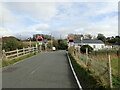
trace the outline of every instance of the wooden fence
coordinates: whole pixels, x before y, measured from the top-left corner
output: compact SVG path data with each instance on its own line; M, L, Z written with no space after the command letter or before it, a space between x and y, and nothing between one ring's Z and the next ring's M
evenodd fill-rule
M30 54L31 53L37 53L38 52L38 48L34 47L27 47L29 48L18 49L11 51L5 52L5 50L2 50L2 60L13 59L26 55Z

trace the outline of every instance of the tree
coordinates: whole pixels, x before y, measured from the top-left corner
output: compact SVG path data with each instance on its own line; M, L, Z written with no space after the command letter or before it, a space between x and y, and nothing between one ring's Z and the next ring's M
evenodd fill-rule
M68 34L68 37L74 37L75 40L80 40L82 36L83 38L83 35L81 34Z
M59 39L58 42L58 49L64 50L67 49L67 41L65 40Z
M98 34L97 39L99 40L103 40L101 41L105 42L106 38L103 34Z
M82 45L80 49L81 53L86 53L86 48L88 48L88 53L92 52L93 50L93 48L91 46L87 45L83 45L83 47Z
M113 37L109 37L105 40L109 43L120 43L120 36L114 36L116 37L111 36Z
M86 34L85 36L84 34L84 39L92 39L92 36L90 34Z

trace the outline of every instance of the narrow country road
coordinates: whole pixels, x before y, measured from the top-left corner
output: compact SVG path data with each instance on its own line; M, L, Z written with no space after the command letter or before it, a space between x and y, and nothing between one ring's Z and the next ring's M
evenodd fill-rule
M14 65L12 65L3 69L2 77L3 81L2 79L3 88L78 88L78 87L75 80L69 65L68 60L66 56L66 52L64 51L56 51L54 52L48 52L40 54L37 54L37 55L24 60Z

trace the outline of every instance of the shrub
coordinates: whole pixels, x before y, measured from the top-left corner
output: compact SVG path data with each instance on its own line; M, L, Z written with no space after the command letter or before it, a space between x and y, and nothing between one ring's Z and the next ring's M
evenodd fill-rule
M67 48L67 42L65 40L59 39L58 42L58 49L61 50L66 50Z
M90 53L94 50L93 49L91 46L87 45L83 45L80 49L81 53L86 53L86 48L88 48L88 53Z
M11 51L17 49L23 48L23 43L15 38L3 38L2 46L2 50L3 49L6 51Z

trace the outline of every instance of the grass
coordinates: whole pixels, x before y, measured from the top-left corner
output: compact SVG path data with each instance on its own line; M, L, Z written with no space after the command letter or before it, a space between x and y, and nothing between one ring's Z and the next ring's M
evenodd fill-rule
M111 61L112 73L113 86L115 88L120 88L120 80L118 74L118 59L112 59Z
M33 53L31 54L29 54L15 59L7 60L5 61L4 59L2 62L2 67L3 67L13 64L17 62L25 59L34 55L36 54Z
M118 61L118 57L116 51L117 53L117 49L115 52L115 50L111 51L112 50L108 51L110 55L111 59L111 63L112 73L112 78L113 88L120 88L120 80L118 74L118 67L119 69ZM98 61L102 61L99 63L103 64L102 63L106 64L104 63L108 62L108 59L106 51L97 51L99 52L95 52L97 53L95 54L90 55L90 58L93 58L96 62L96 58ZM108 77L107 74L106 76ZM98 66L98 68L99 68L99 67Z
M85 61L86 58L83 57L87 57L81 54L78 55L80 55L78 59L76 56L74 56L73 52L74 48L70 48L69 51L69 52L72 56L71 59L72 57L72 61L74 65L74 67L75 69L78 74L78 77L82 77L83 78L83 82L85 81L88 86L85 87L96 88L96 87L99 88L99 87L102 88L100 87L105 88L109 88L108 77L108 73L104 74L101 73L104 73L106 69L104 68L107 67L108 57L108 53L107 55L106 51L98 51L98 52L96 51L95 53L91 53L89 56L89 59L91 59L90 66L84 67ZM118 67L119 69L118 60L118 56L116 52L118 51L108 51L111 57L111 62L112 72L113 88L120 88L120 80L118 76ZM87 80L88 78L88 82Z
M84 68L79 65L71 54L69 54L71 59L71 61L75 70L76 73L80 81L80 83L81 83L83 88L92 88L90 89L94 88L105 89L105 86L103 85L102 84L100 81L99 77L95 76L91 76L94 74L92 72Z

